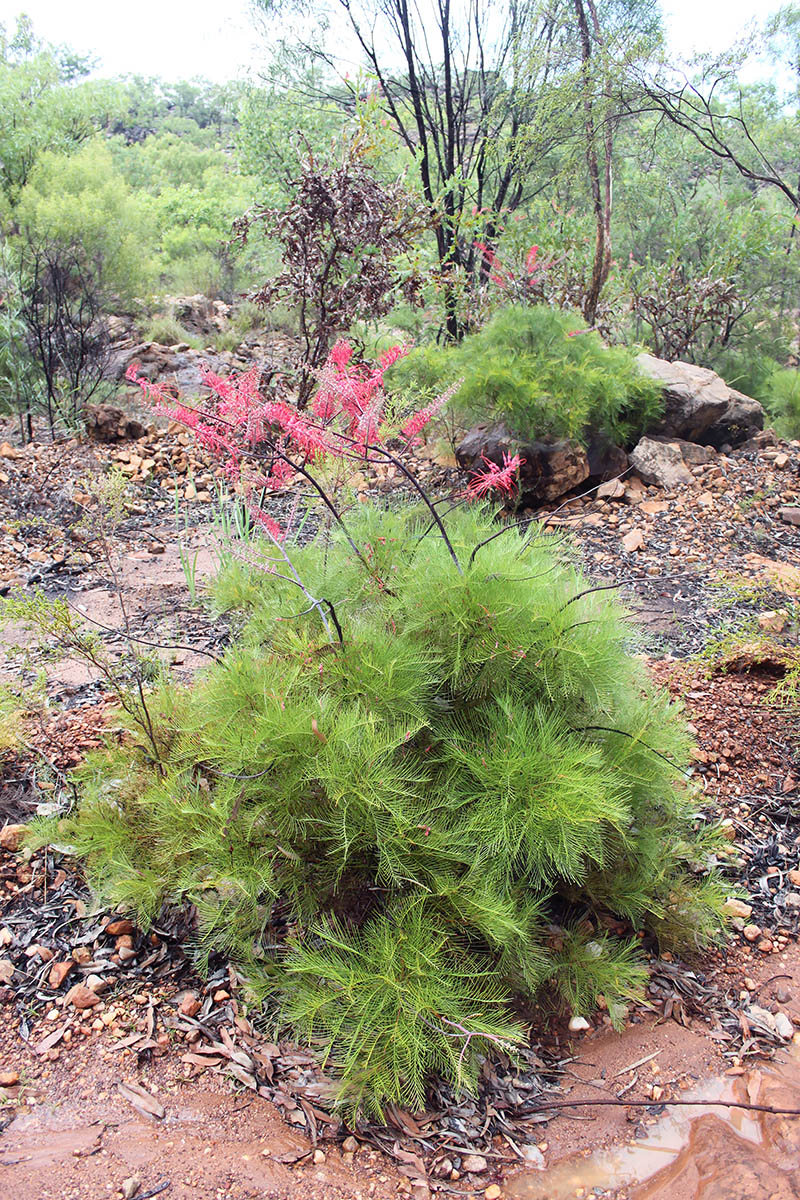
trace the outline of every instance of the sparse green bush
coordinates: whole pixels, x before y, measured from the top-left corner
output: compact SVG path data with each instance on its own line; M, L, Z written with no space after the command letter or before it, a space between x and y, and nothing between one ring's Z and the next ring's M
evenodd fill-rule
M775 371L763 385L759 398L764 405L778 432L789 438L800 438L800 372L795 368L786 368Z
M6 685L0 685L0 757L10 752L17 752L22 734L24 709L19 697Z
M188 330L171 314L160 313L154 316L143 331L143 340L157 343L161 345L171 346L181 343L185 343L198 350L204 344L199 337Z
M189 688L167 685L152 698L161 763L128 745L94 756L81 771L81 806L69 820L44 831L85 856L92 887L104 902L129 906L146 925L167 898L196 904L201 956L216 948L231 954L258 996L277 995L290 1026L328 1049L345 1104L378 1112L387 1101L422 1107L427 1079L436 1071L460 1088L474 1088L482 1057L523 1036L514 1003L549 986L575 1011L587 1013L602 995L616 1025L646 977L634 932L646 927L668 946L693 947L717 930L723 891L710 869L713 836L696 830L698 799L683 776L689 747L679 714L625 648L629 629L618 605L587 582L551 536L511 530L470 552L499 529L488 513L472 511L452 517L447 530L464 571L460 573L441 537L422 536L431 514L357 507L348 531L289 548L292 566L308 595L325 597L341 621L341 642L324 637L318 604L299 613L297 583L229 560L216 583L216 604L243 609L241 633L225 655ZM606 913L630 923L627 940L604 935Z
M460 379L464 380L451 403L466 421L501 418L520 436L549 436L581 438L586 432L601 430L618 443L633 443L657 417L661 408L659 390L639 372L633 353L623 347L606 347L578 316L541 305L532 307L510 306L502 310L479 332L450 347L426 346L413 351L387 374L387 386L400 392L435 392Z

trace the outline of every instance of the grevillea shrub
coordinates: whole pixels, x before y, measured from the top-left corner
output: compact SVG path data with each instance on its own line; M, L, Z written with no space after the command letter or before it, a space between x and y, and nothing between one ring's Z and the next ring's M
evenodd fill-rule
M521 437L585 437L600 430L617 443L633 444L660 414L662 401L657 387L640 372L633 353L624 346L606 346L596 332L589 330L579 316L542 305L511 305L499 311L484 328L453 347L423 346L414 350L386 376L390 391L410 395L454 385L453 410L466 421L502 419Z
M625 648L630 629L619 606L587 582L561 544L545 532L498 524L487 507L467 504L438 524L426 500L391 511L357 504L342 517L326 482L347 458L394 456L380 436L387 426L376 371L356 366L341 347L321 384L313 417L269 407L246 381L215 381L216 403L184 414L208 445L222 445L256 512L262 489L293 468L315 476L330 523L302 543L265 513L261 550L231 561L217 581L216 603L241 612L240 633L221 659L187 687L168 684L150 700L163 753L159 763L133 743L94 756L80 772L80 805L57 833L85 857L91 885L103 901L128 906L146 926L166 899L196 906L198 956L221 949L233 958L257 1001L277 997L288 1027L324 1050L346 1105L379 1113L388 1101L420 1109L432 1074L444 1076L460 1089L474 1088L482 1059L523 1039L522 1004L548 989L573 1013L588 1014L602 1002L617 1026L647 978L641 931L661 947L696 947L716 934L721 897L712 847L684 772L689 746L680 715ZM511 487L515 463L494 472L497 488ZM391 425L415 433L425 413Z

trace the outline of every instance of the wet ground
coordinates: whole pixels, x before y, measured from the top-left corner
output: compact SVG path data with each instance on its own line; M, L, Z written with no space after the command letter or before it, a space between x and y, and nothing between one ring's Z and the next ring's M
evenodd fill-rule
M735 1077L715 1077L684 1093L682 1099L705 1102L703 1107L672 1108L642 1139L586 1156L570 1157L548 1171L517 1176L504 1190L508 1200L572 1200L576 1197L626 1196L631 1200L789 1200L800 1195L800 1116L776 1115L714 1104L718 1100L800 1111L800 1056L788 1051L776 1060Z

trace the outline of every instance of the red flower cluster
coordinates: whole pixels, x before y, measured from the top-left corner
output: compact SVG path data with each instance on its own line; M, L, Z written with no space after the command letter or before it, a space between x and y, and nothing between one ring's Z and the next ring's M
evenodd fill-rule
M484 260L492 270L490 277L492 282L503 290L507 290L517 280L514 272L505 266L495 251L483 243L475 241L475 248L481 252ZM526 286L533 285L540 270L548 265L538 263L539 245L532 245L527 252L525 260L525 269L526 279L522 282Z
M486 470L474 473L467 488L467 495L473 499L481 499L487 496L490 492L495 491L510 495L515 486L519 470L525 461L517 454L511 456L504 452L502 467L482 455L483 460L486 464Z

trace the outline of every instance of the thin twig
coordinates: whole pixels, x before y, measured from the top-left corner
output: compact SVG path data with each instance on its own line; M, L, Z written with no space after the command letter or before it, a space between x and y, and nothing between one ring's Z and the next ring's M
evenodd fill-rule
M771 1115L800 1117L800 1108L783 1108L740 1101L710 1100L665 1099L657 1100L622 1100L615 1098L605 1097L576 1100L570 1100L546 1102L539 1106L525 1110L522 1115L526 1116L549 1110L559 1110L573 1107L598 1106L621 1107L703 1107L718 1106L765 1113Z
M128 631L124 633L119 628L105 624L96 618L91 616L76 605L72 604L69 600L65 600L68 607L82 618L104 631L124 636L128 641L158 649L182 650L191 653L197 653L209 657L219 664L223 661L221 657L208 650L183 644L157 642L140 637Z

